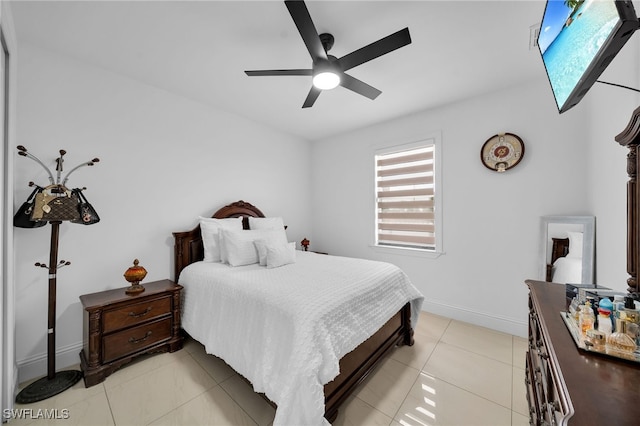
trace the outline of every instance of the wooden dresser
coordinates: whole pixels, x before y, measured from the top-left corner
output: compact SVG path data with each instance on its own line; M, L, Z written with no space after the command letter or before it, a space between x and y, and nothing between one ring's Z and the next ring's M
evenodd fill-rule
M612 358L602 355L580 351L575 344L560 315L560 311L566 311L566 292L563 284L526 280L530 290L529 299L529 339L526 360L526 383L530 414L530 423L534 425L571 425L588 426L615 425L640 425L640 364Z
M148 353L166 351L173 352L182 348L183 340L180 330L181 286L169 280L144 283L145 291L136 295L125 294L126 287L80 296L84 311L83 349L80 353L81 367L84 374L85 387L89 387L101 382L110 374L137 356Z

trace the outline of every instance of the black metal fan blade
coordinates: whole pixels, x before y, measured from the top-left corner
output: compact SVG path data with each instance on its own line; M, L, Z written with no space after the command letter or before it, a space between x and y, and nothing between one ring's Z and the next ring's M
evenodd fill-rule
M341 81L340 85L344 87L368 98L372 100L382 93L381 91L345 73L343 73L341 77Z
M313 69L289 69L287 70L257 70L245 71L246 75L251 76L311 76Z
M408 28L405 28L355 51L340 58L338 61L344 71L345 71L402 47L411 43L411 38Z
M304 1L285 1L285 3L293 20L296 25L301 36L314 62L315 62L319 59L327 60L327 55L322 44Z
M312 106L314 104L322 90L317 88L314 86L312 86L306 99L302 107L303 108L308 108Z

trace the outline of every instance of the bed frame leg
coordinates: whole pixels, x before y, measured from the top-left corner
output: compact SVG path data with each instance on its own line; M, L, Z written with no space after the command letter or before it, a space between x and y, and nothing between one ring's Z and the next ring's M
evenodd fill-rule
M413 346L415 342L414 337L414 330L411 328L409 328L405 333L404 340L404 344L408 346Z
M333 424L335 421L338 415L338 409L333 410L335 411L325 413L325 417L330 424Z
M404 336L403 343L408 346L413 346L415 342L414 339L414 331L412 327L411 320L411 307L408 302L404 307L402 311L402 321L404 329Z

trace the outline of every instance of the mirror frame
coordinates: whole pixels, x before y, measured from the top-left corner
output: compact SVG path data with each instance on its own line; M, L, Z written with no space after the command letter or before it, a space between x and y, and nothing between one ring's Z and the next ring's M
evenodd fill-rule
M548 228L550 224L560 224L583 225L583 260L590 260L586 262L583 261L582 270L582 277L581 284L595 284L595 216L543 216L541 219L541 225L540 234L542 239L540 247L541 251L539 260L542 262L541 272L540 276L542 281L546 281L546 268L548 257L548 240L549 242Z

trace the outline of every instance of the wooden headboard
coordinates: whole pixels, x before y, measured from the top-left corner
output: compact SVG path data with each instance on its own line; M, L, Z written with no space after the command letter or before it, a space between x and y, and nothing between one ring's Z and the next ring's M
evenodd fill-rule
M553 275L553 265L558 258L565 257L569 252L569 238L552 238L552 242L551 261L546 267L546 281L551 283Z
M204 249L199 224L194 229L184 232L173 232L174 240L174 252L175 266L174 281L177 283L181 272L186 266L194 262L204 259ZM243 228L249 230L248 217L264 217L264 214L257 208L251 204L241 200L223 207L214 213L212 217L219 219L239 217L243 217Z

